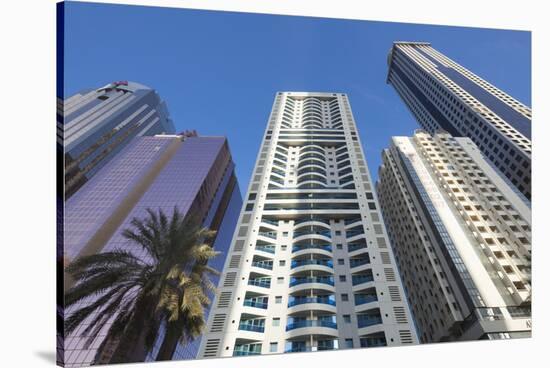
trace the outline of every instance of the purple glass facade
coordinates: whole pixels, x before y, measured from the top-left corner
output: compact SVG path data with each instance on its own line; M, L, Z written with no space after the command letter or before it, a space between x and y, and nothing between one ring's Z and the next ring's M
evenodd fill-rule
M65 262L69 262L79 256L117 249L130 250L147 261L147 257L140 248L128 242L121 234L122 230L131 227L130 222L134 217L145 218L147 208L163 210L169 214L176 205L182 213L198 215L204 225L219 230L214 247L222 253L211 263L213 267L221 270L238 215L232 208L240 208L242 201L234 173L234 164L225 138L218 137L153 136L136 138L97 174L66 202L64 231L65 249ZM79 337L79 333L85 326L80 327L72 334L65 338L65 365L74 367L109 362L109 352L97 352L108 330L108 324L88 349L83 348L84 338ZM198 347L196 342L189 346L178 346L174 355L175 359L194 358ZM66 315L84 304L90 304L88 300L65 311ZM65 281L65 287L71 286Z

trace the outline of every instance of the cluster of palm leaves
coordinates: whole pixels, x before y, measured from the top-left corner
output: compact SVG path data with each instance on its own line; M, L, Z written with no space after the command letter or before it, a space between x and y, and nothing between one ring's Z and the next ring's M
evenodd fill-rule
M205 326L204 310L210 303L210 298L215 287L210 278L218 272L207 265L210 260L218 254L212 247L215 232L202 227L196 219L184 216L175 208L170 218L161 210L155 211L148 209L148 216L143 219L134 218L131 222L132 228L125 229L122 234L128 240L133 249L119 249L78 258L69 265L66 270L76 283L65 293L65 307L73 310L65 320L65 333L70 334L78 330L79 336L85 338L85 349L108 327L107 335L102 341L95 359L95 363L111 363L143 361L148 353L152 352L161 328L165 331L155 360L170 360L179 342L184 343L191 341L201 334Z

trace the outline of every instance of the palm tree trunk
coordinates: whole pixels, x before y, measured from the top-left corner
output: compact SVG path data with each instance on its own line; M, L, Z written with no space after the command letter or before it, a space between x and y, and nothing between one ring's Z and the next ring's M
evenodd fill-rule
M172 360L172 358L178 343L183 333L184 318L174 322L168 323L165 326L166 330L165 335L163 341L156 358L156 361Z

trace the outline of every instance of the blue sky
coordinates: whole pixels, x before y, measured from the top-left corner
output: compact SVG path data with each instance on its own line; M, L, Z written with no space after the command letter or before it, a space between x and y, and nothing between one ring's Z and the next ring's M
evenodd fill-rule
M228 137L235 163L241 191L246 190L276 91L326 91L348 93L371 174L376 180L381 150L387 146L391 135L410 135L418 126L392 87L385 83L387 69L386 58L393 41L400 40L431 42L434 47L527 105L531 106L531 34L527 32L380 22L206 11L166 8L68 2L66 6L65 25L65 97L87 88L95 88L116 80L132 80L155 88L166 102L177 130L196 129L200 135L224 135Z

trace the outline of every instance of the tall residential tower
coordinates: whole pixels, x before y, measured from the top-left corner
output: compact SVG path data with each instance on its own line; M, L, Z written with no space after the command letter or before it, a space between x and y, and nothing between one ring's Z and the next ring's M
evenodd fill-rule
M220 282L198 357L211 357L292 352L407 344L414 344L418 341L379 210L348 99L345 94L286 92L277 94L263 139L245 201Z
M470 137L481 151L527 198L531 199L531 109L436 50L429 43L409 42L395 42L388 56L388 73L387 82L393 86L423 129L430 133L434 133L441 128L456 137Z
M456 138L445 132L438 132L432 135L419 130L413 137L393 137L390 148L383 151L383 163L379 171L377 190L381 207L389 236L416 324L421 342L429 342L486 339L498 339L530 336L531 328L531 212L528 201L513 188L493 167L470 138Z
M134 82L118 81L97 89L85 90L66 99L58 101L58 148L63 150L64 162L64 190L65 200L71 196L136 136L151 135L163 133L170 134L174 133L174 127L167 110L165 103L153 89Z

